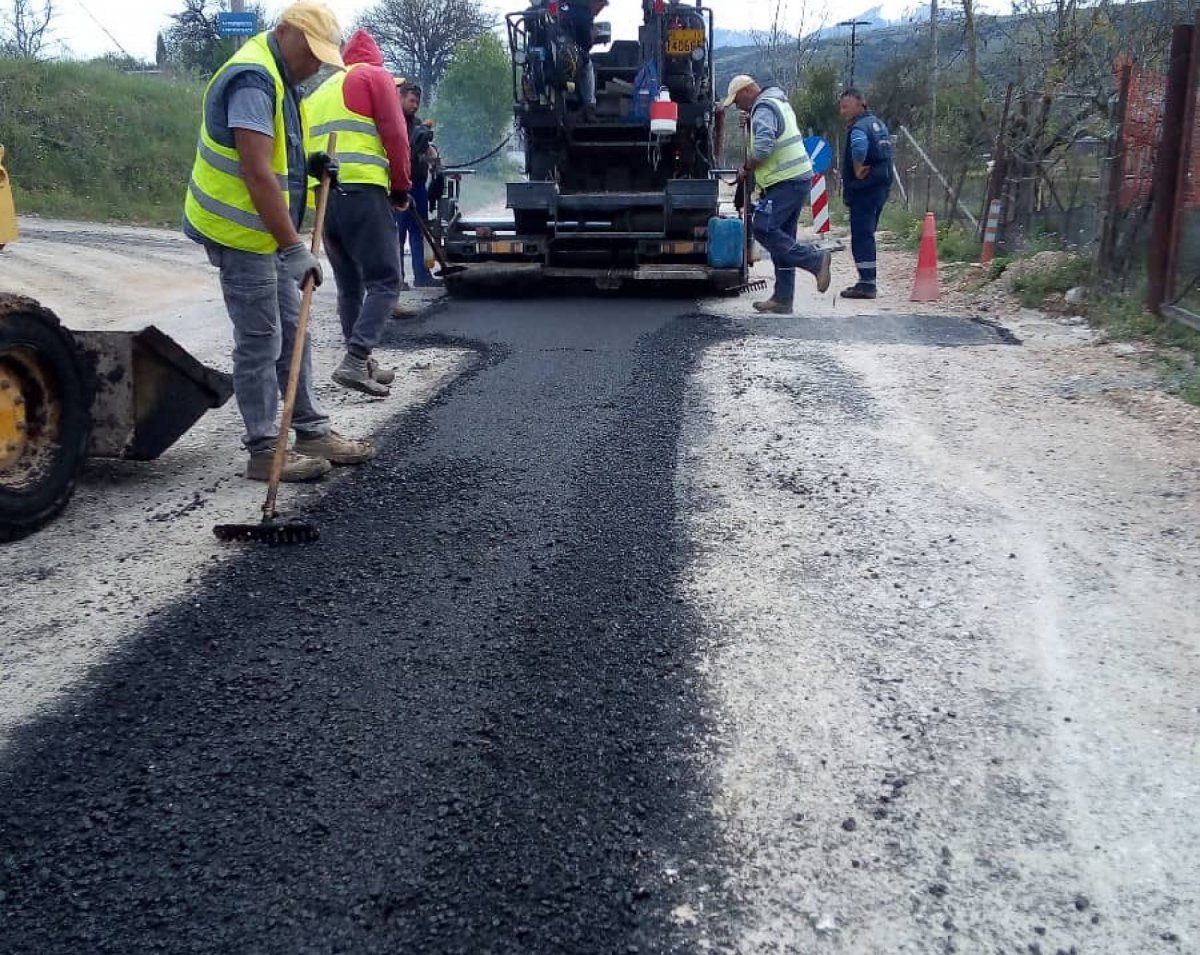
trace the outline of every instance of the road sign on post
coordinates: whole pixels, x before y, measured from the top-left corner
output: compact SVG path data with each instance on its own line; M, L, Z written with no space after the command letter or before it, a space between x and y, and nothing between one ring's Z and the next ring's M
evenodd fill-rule
M253 12L218 12L218 31L221 37L249 37L258 32L257 14Z
M823 175L829 168L832 162L832 150L828 142L819 136L809 136L804 139L804 145L812 163L814 174Z

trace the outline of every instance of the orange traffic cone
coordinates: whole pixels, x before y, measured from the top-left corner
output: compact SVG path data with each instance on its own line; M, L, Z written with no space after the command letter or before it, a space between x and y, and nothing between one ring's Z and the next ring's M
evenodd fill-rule
M936 301L939 297L936 229L934 213L930 212L925 216L914 283L910 300L916 302Z

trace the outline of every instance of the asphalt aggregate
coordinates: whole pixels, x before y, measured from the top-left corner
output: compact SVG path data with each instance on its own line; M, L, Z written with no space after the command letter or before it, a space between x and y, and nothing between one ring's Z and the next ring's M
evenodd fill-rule
M721 320L689 313L686 301L457 302L421 322L391 325L393 344L457 343L475 350L474 366L433 402L390 423L377 460L334 486L306 516L322 529L319 543L288 547L248 545L204 577L186 599L159 616L61 706L21 730L0 769L0 953L321 953L692 952L717 942L734 903L723 897L721 857L696 738L705 731L706 703L695 667L701 627L674 588L687 554L678 532L674 481L683 390L703 347L735 333ZM705 939L679 906L706 909Z

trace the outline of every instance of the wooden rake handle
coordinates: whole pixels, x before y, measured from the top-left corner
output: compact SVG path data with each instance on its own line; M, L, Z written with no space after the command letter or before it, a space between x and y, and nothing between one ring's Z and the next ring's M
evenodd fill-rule
M282 470L287 453L287 443L293 417L299 377L307 336L312 300L315 289L315 283L311 273L305 280L302 290L302 295L280 422L280 426L270 472L267 496L263 506L264 520L272 520L276 515L276 503ZM331 177L327 171L322 177L317 196L315 218L311 243L311 251L314 257L319 255L328 200L332 182ZM329 156L335 156L337 133L330 133L327 149Z

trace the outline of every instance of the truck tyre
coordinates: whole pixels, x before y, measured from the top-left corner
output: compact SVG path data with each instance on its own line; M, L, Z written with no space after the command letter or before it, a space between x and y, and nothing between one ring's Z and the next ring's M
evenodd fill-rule
M37 529L60 512L68 502L86 458L91 429L90 408L93 391L91 376L70 333L64 329L51 311L22 296L0 295L0 542L17 540Z

